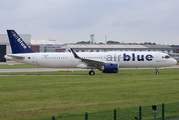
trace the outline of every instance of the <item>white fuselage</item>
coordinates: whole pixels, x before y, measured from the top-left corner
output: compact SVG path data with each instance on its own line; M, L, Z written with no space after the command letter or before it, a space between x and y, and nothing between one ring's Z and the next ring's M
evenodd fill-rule
M105 61L109 62L118 63L120 69L121 68L136 68L161 67L166 67L171 66L176 64L176 59L165 57L168 56L168 55L164 53L154 52L95 52L86 52L82 53L78 53L78 57L79 55L81 58L94 60L101 61ZM89 65L88 67L83 61L82 63L80 59L76 59L73 55L72 53L26 53L24 54L10 54L5 56L6 59L10 59L16 61L32 65L44 67L55 68L80 68L91 69ZM24 58L22 59L17 59L13 57L10 57L10 55L19 56Z

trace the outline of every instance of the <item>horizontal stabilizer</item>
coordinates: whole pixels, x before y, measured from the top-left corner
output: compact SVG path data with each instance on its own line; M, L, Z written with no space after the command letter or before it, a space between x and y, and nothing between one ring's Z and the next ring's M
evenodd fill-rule
M7 59L11 59L22 60L26 57L22 56L17 56L13 54L11 54L3 56Z

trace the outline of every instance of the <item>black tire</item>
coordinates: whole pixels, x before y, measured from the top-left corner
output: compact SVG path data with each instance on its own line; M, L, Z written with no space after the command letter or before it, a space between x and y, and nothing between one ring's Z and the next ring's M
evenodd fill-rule
M95 72L93 71L89 71L89 75L95 75Z
M160 74L158 73L160 72L156 72L156 75Z

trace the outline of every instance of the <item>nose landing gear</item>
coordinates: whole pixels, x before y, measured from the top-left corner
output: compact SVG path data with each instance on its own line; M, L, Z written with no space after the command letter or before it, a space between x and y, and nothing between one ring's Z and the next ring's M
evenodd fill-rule
M157 68L155 68L156 70L156 75L160 74L159 73Z

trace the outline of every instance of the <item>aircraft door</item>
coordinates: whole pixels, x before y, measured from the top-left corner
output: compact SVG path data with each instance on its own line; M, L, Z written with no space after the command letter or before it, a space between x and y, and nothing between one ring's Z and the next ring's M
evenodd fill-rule
M156 55L156 62L161 62L161 56L158 52Z
M37 55L35 54L33 54L33 63L37 63Z

